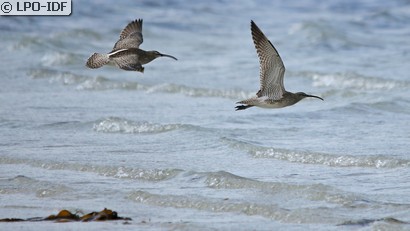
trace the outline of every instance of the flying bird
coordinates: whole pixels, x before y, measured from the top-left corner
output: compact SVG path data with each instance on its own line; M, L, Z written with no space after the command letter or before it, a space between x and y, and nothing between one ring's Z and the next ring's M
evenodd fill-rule
M251 32L255 47L259 58L260 66L260 89L254 97L242 101L236 102L243 105L236 106L236 110L243 110L255 106L265 108L280 108L293 105L306 97L314 97L323 100L321 97L307 94L303 92L292 93L285 90L284 85L284 80L285 67L277 50L253 21L251 21Z
M114 64L123 70L132 71L144 72L144 68L142 65L146 64L159 57L168 57L177 60L174 56L163 54L157 51L146 51L139 48L143 41L142 28L143 19L138 19L131 22L124 28L120 34L120 38L115 44L111 52L105 54L95 53L89 57L85 65L90 68L99 68L107 64Z

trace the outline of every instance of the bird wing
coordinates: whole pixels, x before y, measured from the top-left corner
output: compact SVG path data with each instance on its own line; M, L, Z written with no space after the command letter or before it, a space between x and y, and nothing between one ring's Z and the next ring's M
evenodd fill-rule
M140 44L143 42L142 27L143 20L142 19L138 19L136 20L131 22L121 31L119 40L118 40L114 46L113 50L123 49L134 48L139 48Z
M283 94L286 92L284 86L283 78L284 78L285 67L279 54L275 48L272 44L258 27L252 20L251 23L251 28L252 36L259 59L260 63L260 89L257 94L258 97L267 96L271 99L276 100L281 99Z

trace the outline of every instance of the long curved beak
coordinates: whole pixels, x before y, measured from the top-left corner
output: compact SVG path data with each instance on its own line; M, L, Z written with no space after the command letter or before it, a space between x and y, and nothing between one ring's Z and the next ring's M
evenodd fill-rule
M307 94L304 96L309 97L317 98L323 101L323 98L319 97L320 96L308 95Z
M175 60L176 60L178 59L173 56L165 54L159 54L163 57L167 57L171 58Z

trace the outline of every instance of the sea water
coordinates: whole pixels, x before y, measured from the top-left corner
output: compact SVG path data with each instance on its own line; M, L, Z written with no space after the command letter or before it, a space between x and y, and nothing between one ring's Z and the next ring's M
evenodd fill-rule
M55 223L51 222L1 223L0 230L310 230L410 230L410 64L410 6L407 1L355 1L351 0L323 1L182 1L85 1L73 1L73 13L66 17L0 17L0 84L0 218L19 218L44 217L64 209L81 214L108 208L117 211L120 216L132 218L130 222L119 221L90 223ZM244 111L235 111L236 102L252 96L259 90L259 63L250 32L250 20L254 20L278 50L286 67L285 86L288 91L320 95L325 100L305 99L293 106L280 109L250 108ZM142 17L144 41L140 48L172 55L179 59L159 58L145 65L145 73L129 72L107 66L93 70L85 67L86 60L93 52L109 52L128 22Z

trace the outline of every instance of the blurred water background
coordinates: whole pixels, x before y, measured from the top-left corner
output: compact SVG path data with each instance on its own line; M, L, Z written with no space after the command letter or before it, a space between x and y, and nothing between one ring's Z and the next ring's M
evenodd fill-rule
M108 208L134 220L126 226L122 222L57 224L50 222L0 224L1 230L113 230L401 230L409 229L410 215L410 64L410 2L405 0L379 1L375 0L243 1L126 0L110 1L73 1L73 14L68 17L0 17L0 84L0 218L11 217L26 218L54 214L63 209L87 213ZM235 112L235 103L255 94L259 88L259 64L250 33L251 18L261 28L280 53L286 67L285 86L291 92L301 91L323 97L325 101L306 99L291 107L271 110L255 108ZM160 58L146 65L144 74L124 71L111 67L92 70L84 66L86 59L94 52L109 52L127 23L138 18L144 18L143 30L144 42L140 48L173 55L180 60Z

